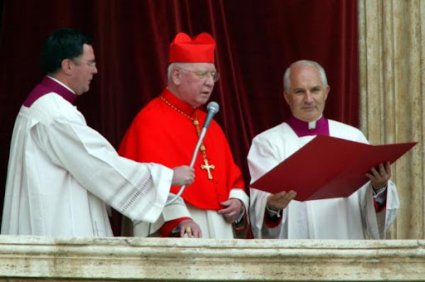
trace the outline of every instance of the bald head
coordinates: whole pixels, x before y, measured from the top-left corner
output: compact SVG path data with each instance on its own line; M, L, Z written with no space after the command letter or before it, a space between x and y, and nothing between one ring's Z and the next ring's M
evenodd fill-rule
M323 85L327 87L328 85L327 79L325 71L321 65L314 61L306 60L300 60L291 64L286 70L283 77L284 89L286 91L291 88L291 82L290 78L292 73L294 69L297 69L305 67L311 67L317 70L318 71Z
M322 116L325 106L326 101L330 88L327 83L326 75L323 69L318 63L310 61L297 61L290 66L286 71L284 75L284 97L291 110L292 115L298 119L306 122L310 122L318 120Z

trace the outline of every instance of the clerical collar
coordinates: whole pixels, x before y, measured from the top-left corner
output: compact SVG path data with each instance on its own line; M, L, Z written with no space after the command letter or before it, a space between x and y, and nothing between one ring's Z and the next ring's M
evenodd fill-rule
M38 99L46 94L53 92L59 95L72 104L74 104L76 100L77 96L71 89L67 87L62 83L51 77L46 76L31 92L28 96L23 105L30 108L32 104Z
M194 108L189 104L181 100L177 97L171 92L167 89L164 89L161 95L167 101L174 107L180 111L181 111L183 115L187 115L191 118L195 118L196 116L196 112L197 108Z
M294 130L298 137L301 137L313 135L322 135L329 136L329 124L327 119L322 116L321 117L321 118L317 120L312 122L308 122L302 121L298 119L293 116L292 116L287 120L287 124Z
M58 80L53 77L49 76L46 77L48 78L59 84L71 92L72 92L72 94L76 95L74 91L72 89L62 82Z

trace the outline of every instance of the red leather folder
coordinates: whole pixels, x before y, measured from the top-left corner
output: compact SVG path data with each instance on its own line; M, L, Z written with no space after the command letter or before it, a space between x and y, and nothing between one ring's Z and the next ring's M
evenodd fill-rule
M311 141L292 155L283 161L249 186L257 189L272 193L293 190L297 192L296 200L302 201L320 199L343 197L348 197L354 192L370 180L364 175L369 171L381 163L388 161L392 163L404 154L414 146L416 142L380 145L371 145L328 136L317 136Z

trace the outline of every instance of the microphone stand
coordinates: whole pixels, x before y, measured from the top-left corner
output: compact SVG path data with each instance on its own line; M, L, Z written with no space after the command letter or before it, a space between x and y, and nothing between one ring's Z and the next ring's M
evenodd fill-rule
M219 110L219 106L216 102L212 101L207 106L208 113L205 120L204 125L199 136L195 149L193 153L192 159L190 163L190 168L193 168L200 147L206 134L206 132L213 117ZM171 204L177 200L181 195L185 189L187 185L182 185L180 188L179 192L170 200L166 202L166 206Z
M203 127L199 136L198 141L195 147L190 164L190 167L193 168L194 166L199 149L206 134L207 128L205 127ZM166 202L166 206L171 204L177 200L181 195L185 189L186 187L186 185L182 185L179 191L173 198Z

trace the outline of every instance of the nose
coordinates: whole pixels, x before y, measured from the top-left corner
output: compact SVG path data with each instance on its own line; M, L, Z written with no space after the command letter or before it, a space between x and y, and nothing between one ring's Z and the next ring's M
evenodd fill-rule
M311 103L313 100L312 95L310 91L306 91L304 98L305 102L307 103Z
M211 86L213 86L215 84L213 75L210 73L209 72L205 80L205 84Z
M96 66L94 66L93 70L93 74L97 74L98 72L98 70Z

